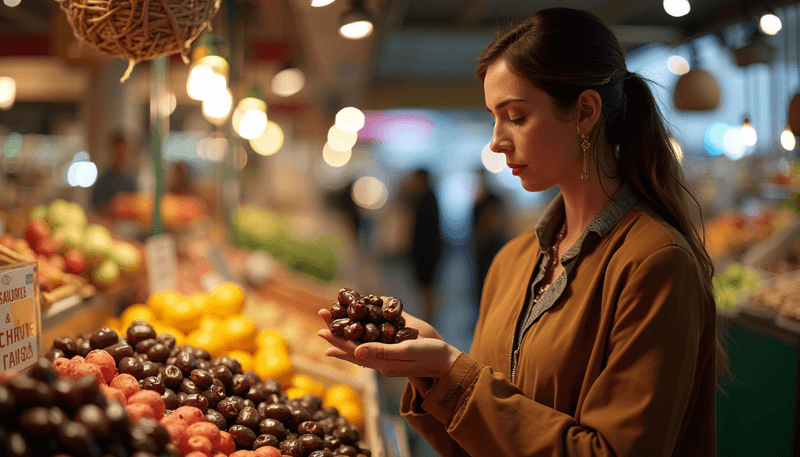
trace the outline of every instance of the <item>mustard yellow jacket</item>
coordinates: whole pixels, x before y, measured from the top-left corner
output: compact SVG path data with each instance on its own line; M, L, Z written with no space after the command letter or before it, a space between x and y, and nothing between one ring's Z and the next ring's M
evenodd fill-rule
M511 240L496 256L486 280L471 353L462 353L443 377L424 397L408 383L401 402L401 415L443 456L698 456L716 456L715 391L715 353L716 309L712 297L704 293L701 269L684 237L643 203L635 201L602 236L586 236L562 293L549 309L539 315L522 338L514 383L509 380L513 335L525 303L540 252L536 229Z

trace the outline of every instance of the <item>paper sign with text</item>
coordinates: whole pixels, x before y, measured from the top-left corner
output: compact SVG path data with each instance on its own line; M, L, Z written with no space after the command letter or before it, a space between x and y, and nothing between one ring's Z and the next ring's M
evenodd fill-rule
M176 275L177 265L177 258L175 239L171 234L164 234L148 238L145 242L145 248L147 259L148 278L150 294L165 290L173 290L177 289L177 279Z
M36 265L32 263L14 265L0 269L0 371L14 370L23 371L32 366L40 356L41 340L41 313L36 292Z

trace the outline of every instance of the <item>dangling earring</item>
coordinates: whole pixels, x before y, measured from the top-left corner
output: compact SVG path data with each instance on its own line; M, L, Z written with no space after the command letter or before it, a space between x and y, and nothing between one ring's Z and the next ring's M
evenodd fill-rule
M588 134L584 133L581 133L580 126L577 126L579 135L583 140L581 146L583 153L583 166L582 170L581 179L586 180L588 179L588 168L587 164L588 150L590 146Z

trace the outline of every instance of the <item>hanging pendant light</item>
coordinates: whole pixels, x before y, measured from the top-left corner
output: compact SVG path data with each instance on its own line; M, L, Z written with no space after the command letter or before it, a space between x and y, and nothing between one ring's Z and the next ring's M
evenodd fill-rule
M352 0L351 4L351 8L344 12L340 18L339 32L344 38L356 40L368 37L372 33L374 26L373 16L365 9L363 0Z
M751 147L757 143L757 133L753 125L748 117L745 117L742 126L740 130L741 139L744 145Z
M257 85L253 84L248 92L247 96L238 103L232 115L232 124L235 131L244 139L251 140L260 136L264 131L267 125L267 106L262 97Z

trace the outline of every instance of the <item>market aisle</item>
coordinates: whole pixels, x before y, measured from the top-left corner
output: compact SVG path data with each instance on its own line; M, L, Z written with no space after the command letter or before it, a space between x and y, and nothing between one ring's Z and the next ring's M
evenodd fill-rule
M472 341L474 324L477 319L477 303L472 293L474 282L474 261L469 250L464 247L447 245L440 267L435 291L437 307L433 324L449 343L464 351L468 351ZM420 306L412 270L407 262L396 259L383 259L382 265L386 276L385 282L388 289L387 294L403 298L406 311L414 315L419 315ZM388 415L397 416L399 409L399 399L405 384L405 378L387 378L379 376L382 403L381 408ZM410 427L407 429L411 454L415 457L431 457L439 455Z

